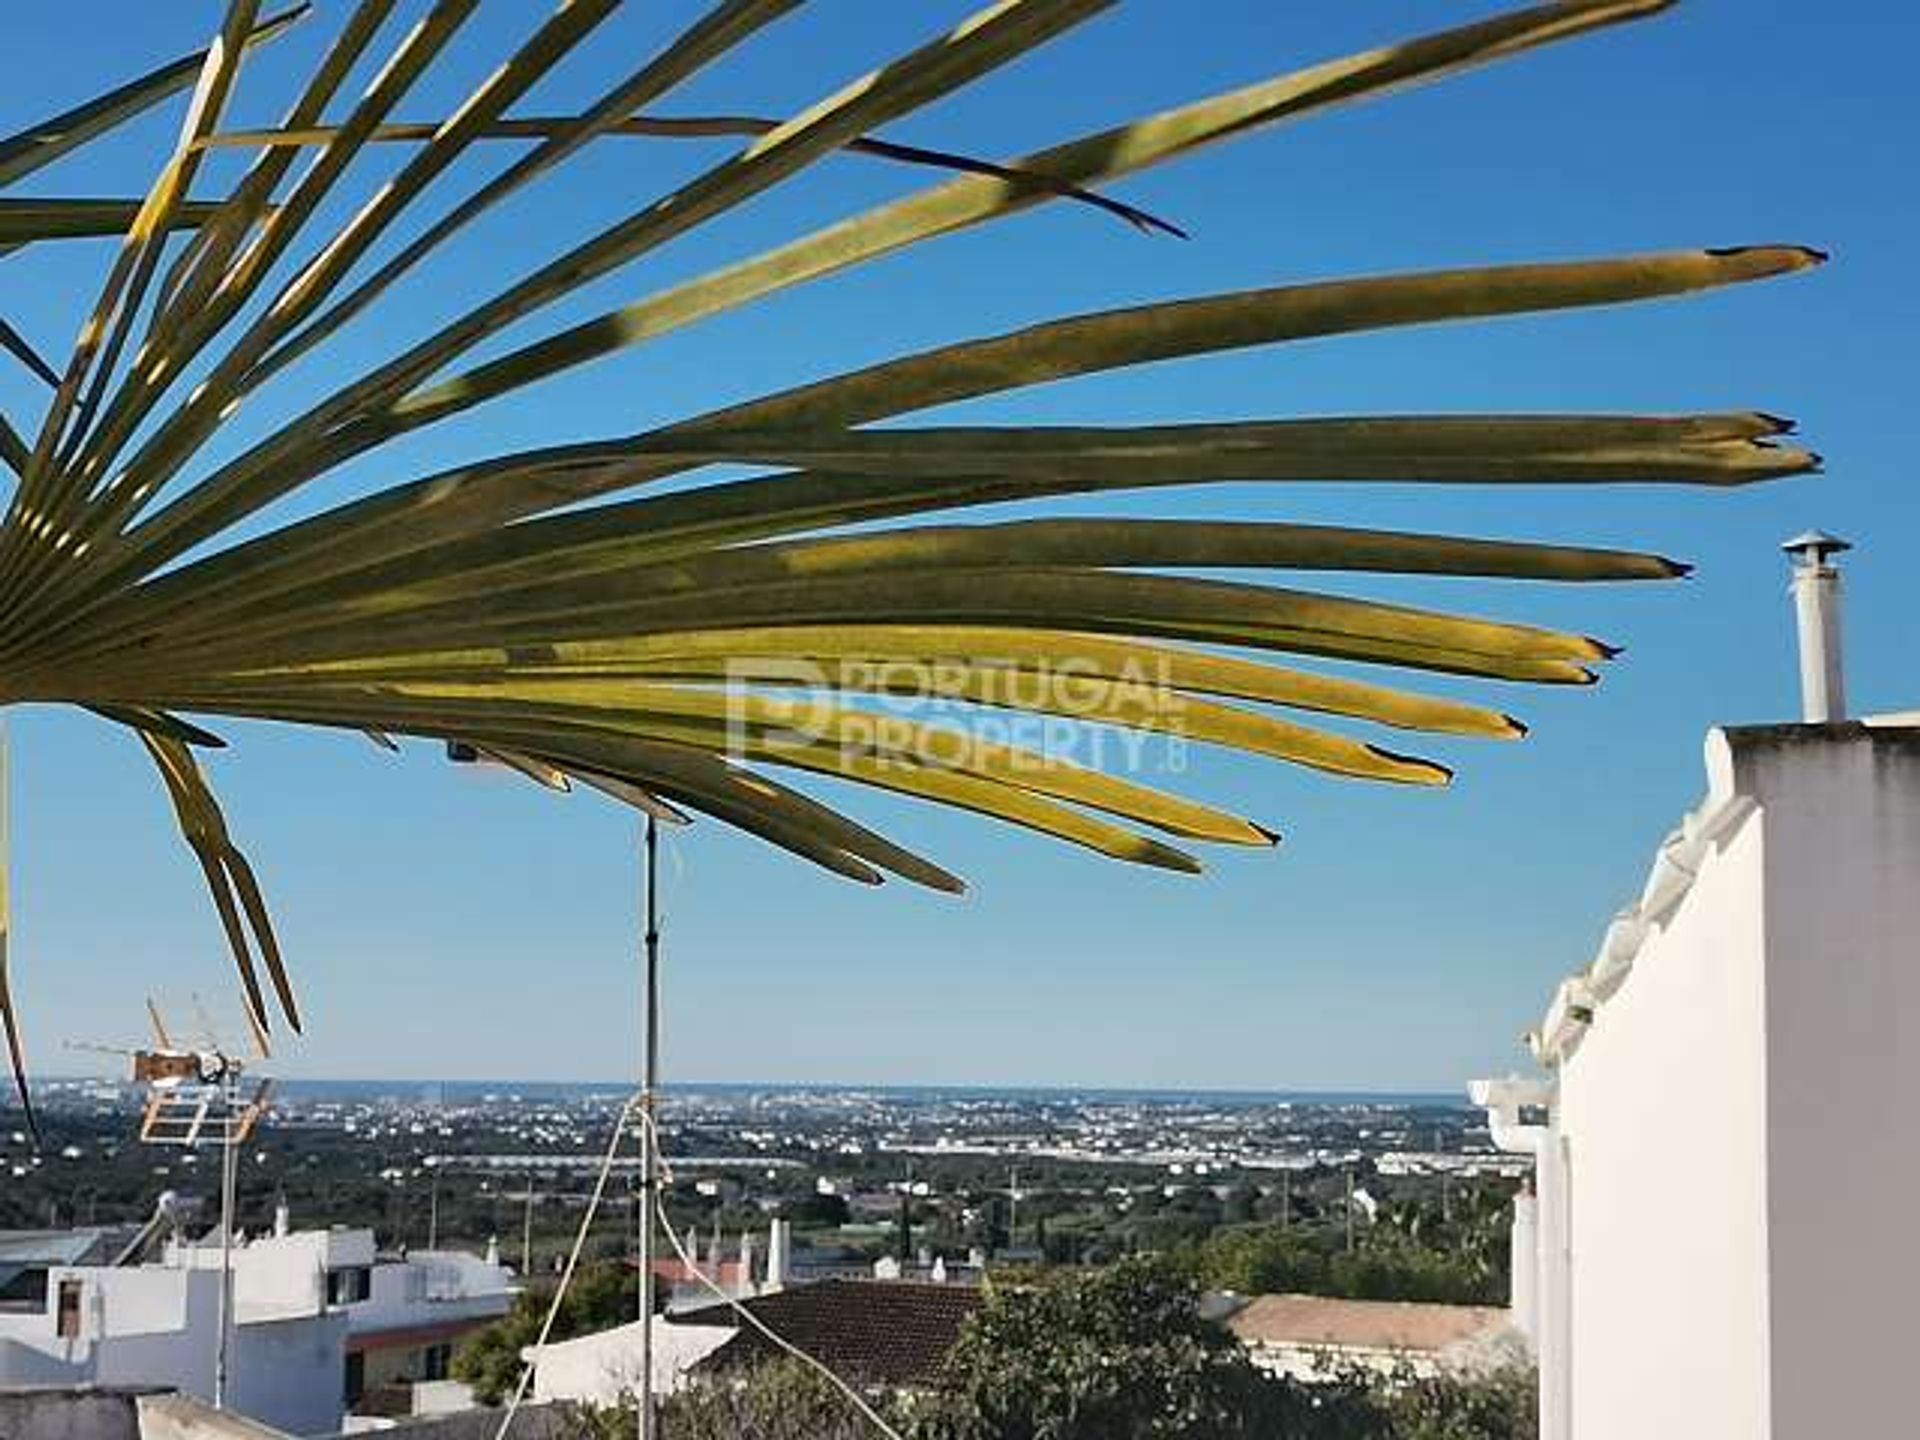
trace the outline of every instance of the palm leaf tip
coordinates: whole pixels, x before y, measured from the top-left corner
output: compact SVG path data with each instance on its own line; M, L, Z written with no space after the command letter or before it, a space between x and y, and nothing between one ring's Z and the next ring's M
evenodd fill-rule
M1369 743L1366 748L1384 761L1405 769L1408 773L1402 777L1408 783L1438 787L1449 786L1456 777L1452 768L1427 758L1398 752Z

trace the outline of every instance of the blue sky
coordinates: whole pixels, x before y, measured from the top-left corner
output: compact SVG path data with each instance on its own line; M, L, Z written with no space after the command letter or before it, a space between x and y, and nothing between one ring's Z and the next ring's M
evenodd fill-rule
M1391 597L1580 627L1629 647L1597 691L1473 687L1534 724L1527 743L1428 746L1461 772L1451 792L1376 789L1196 751L1180 784L1283 830L1278 852L1213 854L1201 880L1134 870L963 816L854 796L858 813L968 876L967 899L848 885L711 824L674 836L665 861L670 1073L684 1078L1442 1089L1521 1061L1515 1038L1639 884L1650 848L1700 790L1700 738L1712 723L1789 718L1796 702L1781 538L1814 524L1851 536L1849 641L1857 709L1917 704L1913 340L1920 213L1911 157L1920 111L1906 67L1920 24L1907 4L1856 4L1844 25L1786 0L1691 0L1666 17L1229 144L1118 187L1194 232L1190 242L1144 238L1080 208L1056 206L773 299L494 406L346 470L284 514L486 451L629 430L891 354L1081 310L1328 275L1685 246L1796 240L1835 252L1815 275L1653 306L1339 339L1050 386L951 411L976 421L1127 422L1365 411L1770 409L1799 417L1828 474L1743 492L1230 486L1121 504L1130 513L1301 519L1656 548L1700 565L1685 585L1605 591L1443 581L1366 586ZM282 1068L305 1075L601 1078L631 1072L635 824L612 805L446 767L423 745L398 760L357 739L233 723L213 768L234 828L265 880L312 1022ZM184 1014L195 991L230 1014L230 970L210 907L139 749L89 717L29 709L12 716L17 982L40 1069L74 1069L60 1041L133 1035L148 991ZM999 156L1329 56L1485 13L1474 4L1136 0L888 133ZM611 142L449 251L437 272L276 392L285 406L719 156L711 145ZM965 13L963 5L819 0L659 108L788 112ZM185 50L217 23L217 5L26 4L11 8L5 127ZM555 312L586 314L921 183L921 175L841 157ZM104 248L37 249L0 263L3 313L50 351L69 339L108 259ZM539 95L545 111L574 105L695 7L633 4ZM443 112L547 7L493 0L406 115ZM172 112L36 180L45 194L132 190L172 134ZM238 115L260 120L343 6L320 0L321 17L260 56ZM39 397L9 369L0 404L24 417ZM260 432L244 414L220 451Z

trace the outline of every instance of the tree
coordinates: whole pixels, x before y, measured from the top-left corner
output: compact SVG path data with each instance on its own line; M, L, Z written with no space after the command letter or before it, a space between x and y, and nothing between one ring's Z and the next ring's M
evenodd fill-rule
M495 455L392 483L409 437L613 352L921 241L1064 199L1153 233L1174 226L1090 188L1231 137L1660 11L1667 0L1559 0L1268 80L1058 144L1006 166L896 145L871 134L1033 51L1104 9L1110 0L1002 0L789 120L649 116L645 108L792 9L791 0L724 0L572 116L509 113L593 34L613 0L565 5L465 82L439 75L475 6L445 5L404 37L385 35L378 5L347 12L289 91L285 126L236 134L225 120L258 21L258 0L229 0L217 44L148 82L0 141L0 184L13 184L192 78L193 96L178 146L137 201L6 200L0 250L103 231L123 238L67 358L34 362L51 396L33 424L0 423L0 461L19 477L0 534L0 701L80 706L135 735L152 760L221 915L255 1025L300 1019L263 898L196 757L219 740L187 715L244 717L454 743L560 789L577 782L657 815L706 814L854 880L962 888L944 868L740 761L849 780L994 817L1134 863L1191 872L1199 862L1167 839L1270 846L1269 826L1126 778L861 703L902 689L1081 724L1177 734L1347 776L1423 786L1447 781L1445 766L1239 704L1278 705L1417 731L1514 738L1523 728L1501 709L1191 648L1191 642L1514 681L1583 684L1614 649L1584 635L1177 572L1289 568L1590 581L1666 580L1685 568L1652 554L1268 523L1092 518L824 532L1019 499L1240 479L1576 484L1627 479L1727 485L1804 472L1817 465L1768 414L1276 418L1148 427L872 426L933 407L1136 365L1384 327L1644 300L1797 272L1824 258L1799 246L1729 248L1272 286L1075 316L897 358L632 433ZM484 215L595 143L683 143L687 135L744 135L745 147L532 268L507 248L465 312L365 369L268 391ZM556 315L592 285L841 150L962 172L797 239L583 318ZM396 120L417 82L471 89L445 122ZM214 148L252 157L232 189L201 199ZM502 136L530 144L503 171L467 162ZM18 1069L18 1031L0 970L0 1007ZM335 106L349 76L377 75L359 99ZM740 481L699 474L732 463L768 471ZM636 487L684 477L692 486L632 499ZM531 213L545 227L575 218L564 204ZM407 147L397 166L365 163L386 146Z
M1196 1290L1174 1267L1157 1260L1128 1260L1102 1271L1064 1276L1032 1288L995 1289L945 1363L939 1404L925 1422L929 1440L1194 1440L1261 1434L1254 1426L1272 1422L1297 1400L1292 1387L1261 1376L1226 1330L1199 1317Z

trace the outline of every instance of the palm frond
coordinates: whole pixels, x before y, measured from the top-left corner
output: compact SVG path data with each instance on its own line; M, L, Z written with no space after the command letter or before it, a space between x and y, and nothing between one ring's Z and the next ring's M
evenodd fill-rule
M54 361L0 338L53 387L32 439L0 421L0 459L20 476L0 538L0 698L82 705L136 733L158 769L227 935L253 1022L266 1032L269 990L297 1029L293 995L260 891L191 749L220 743L191 716L232 716L458 744L551 789L588 788L662 819L707 815L862 884L893 876L952 892L958 876L771 775L824 776L989 817L1135 864L1197 870L1182 842L1270 846L1274 826L988 730L991 719L1213 745L1338 776L1410 785L1445 784L1449 767L1282 711L1414 733L1516 739L1525 727L1502 708L1276 663L1290 655L1520 683L1588 685L1615 647L1582 633L1274 584L1276 571L1463 577L1574 584L1660 582L1687 570L1661 553L1269 521L1121 519L1098 513L980 524L965 514L1007 502L1217 482L1744 486L1818 468L1772 414L1284 416L1127 426L899 425L916 412L1068 378L1388 328L1641 302L1789 275L1825 258L1805 246L1767 245L1302 281L1075 315L897 357L636 433L573 440L383 482L276 525L267 510L380 447L601 357L865 262L1051 201L1093 204L1144 228L1169 228L1109 190L1132 173L1219 142L1663 11L1669 0L1558 0L1308 67L1002 160L882 138L888 128L1066 34L1112 0L1002 0L788 117L656 114L652 108L799 8L795 0L722 0L569 115L514 114L570 54L591 47L613 0L575 0L526 30L443 119L399 119L411 97L453 62L478 0L446 0L390 38L391 0L359 0L268 127L235 130L223 122L248 46L283 24L231 0L217 45L0 148L0 184L192 83L182 135L140 200L0 201L0 248L62 235L117 234L122 242L70 357ZM234 410L383 301L458 235L602 142L634 146L699 136L736 149L521 274L508 263L462 314L390 351L217 463L204 454ZM585 288L848 151L962 172L736 261L577 319ZM192 195L204 156L237 145L254 152L226 195ZM507 138L529 147L486 179L466 179L474 146ZM355 191L377 146L412 145L379 183ZM346 78L369 60L374 80L343 103ZM0 950L0 1014L18 1051Z

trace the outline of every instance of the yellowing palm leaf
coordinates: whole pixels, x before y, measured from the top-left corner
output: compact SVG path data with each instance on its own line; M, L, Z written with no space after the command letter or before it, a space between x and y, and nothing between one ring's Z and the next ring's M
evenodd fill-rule
M1211 743L1340 775L1420 785L1445 781L1444 766L1271 712L1273 706L1420 732L1514 738L1524 729L1500 709L1275 664L1270 655L1306 655L1516 681L1583 684L1613 651L1589 636L1241 580L1211 572L1334 571L1610 582L1668 579L1685 567L1650 553L1291 524L1067 516L990 524L889 522L1011 501L1230 480L1742 485L1816 467L1768 414L1290 417L1132 427L870 427L929 407L1128 366L1373 329L1645 300L1788 274L1822 258L1803 247L1762 246L1298 283L1082 315L899 358L639 433L477 459L233 539L235 528L351 459L564 370L857 263L1057 198L1088 202L1151 230L1174 228L1092 188L1211 143L1665 9L1664 0L1562 0L1326 63L996 163L885 140L884 127L1066 32L1111 0L1003 0L789 119L656 116L646 109L796 8L796 0L724 0L572 117L510 114L538 81L594 35L616 0L571 0L533 28L443 121L398 118L420 79L442 66L477 4L447 0L400 34L385 0L353 7L275 126L239 131L223 124L248 43L278 26L232 0L217 44L92 109L66 136L0 143L0 183L173 88L195 83L186 126L146 197L123 202L0 202L0 244L111 231L122 248L64 366L8 343L56 384L36 426L0 423L0 457L19 477L0 535L0 699L76 703L136 733L155 761L228 934L254 1021L266 1029L269 989L296 1027L293 995L254 875L233 842L191 749L216 739L184 715L230 715L457 742L556 789L576 781L661 817L705 813L848 877L961 888L950 872L771 777L774 770L832 776L986 815L1136 863L1194 870L1194 857L1147 832L1225 844L1272 844L1266 824L982 733L964 720L1000 712ZM315 350L461 230L598 142L692 137L746 142L693 178L517 278L215 465L201 456L241 400ZM846 149L962 172L765 252L544 332L476 364L476 348L632 261ZM455 185L470 146L503 139L532 145L361 276L356 268L399 221ZM319 228L375 145L414 147L338 229ZM227 195L195 196L202 157L240 146L254 159ZM961 724L930 723L900 703L929 693L960 708ZM342 107L339 87L365 57L383 59L367 92ZM15 1033L0 949L0 1027ZM745 465L761 473L701 481L700 470Z

